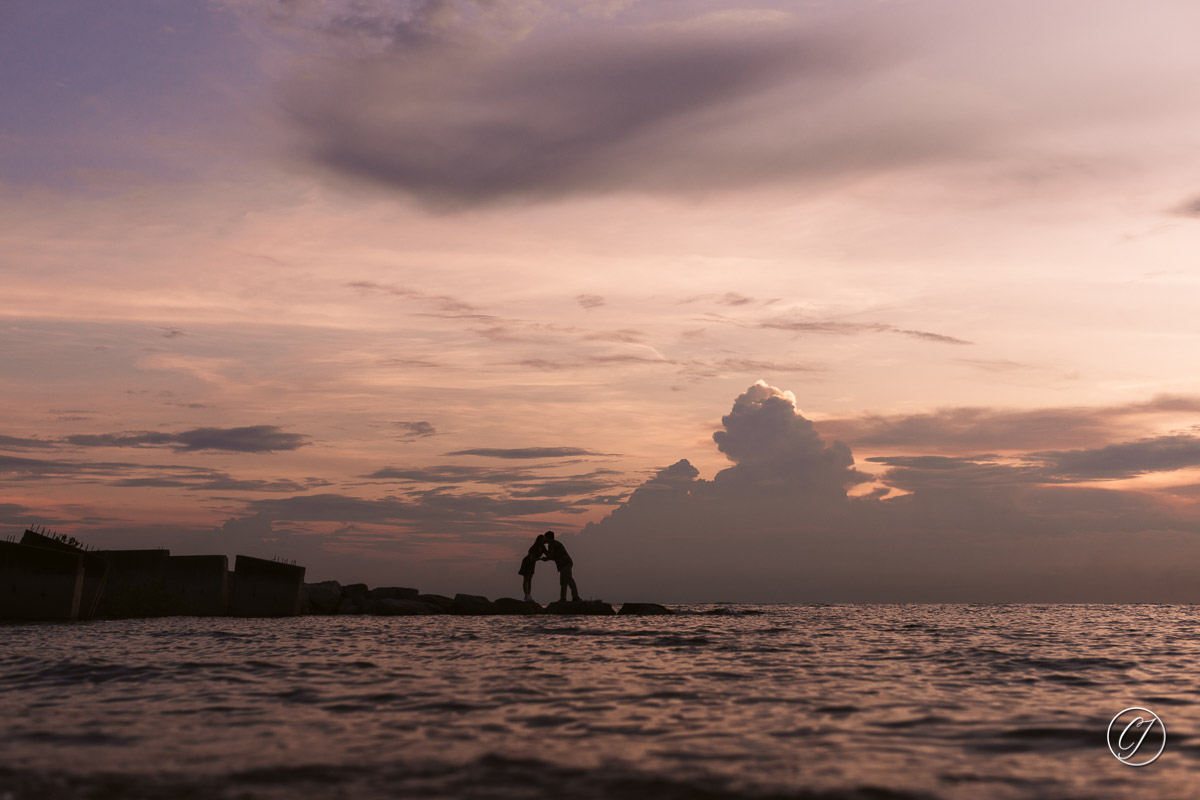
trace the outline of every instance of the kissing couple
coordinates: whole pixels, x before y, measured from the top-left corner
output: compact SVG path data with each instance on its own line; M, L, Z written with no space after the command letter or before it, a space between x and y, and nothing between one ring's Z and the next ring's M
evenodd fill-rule
M560 586L560 601L566 601L569 587L573 601L579 601L579 594L572 573L573 562L563 544L557 540L553 531L548 531L543 534L538 535L523 559L518 573L523 577L524 601L532 601L531 591L534 572L538 561L553 561L558 569Z

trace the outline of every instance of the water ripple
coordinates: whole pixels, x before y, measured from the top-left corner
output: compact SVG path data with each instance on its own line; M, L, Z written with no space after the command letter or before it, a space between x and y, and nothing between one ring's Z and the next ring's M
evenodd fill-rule
M495 617L300 618L291 620L171 619L7 626L0 656L0 753L0 797L383 797L399 796L755 798L775 797L1019 798L1147 796L1188 799L1200 793L1195 767L1200 751L1188 734L1200 728L1200 690L1194 682L1200 644L1192 635L1200 610L1192 606L726 606L723 614L698 606L671 617L562 620ZM1150 770L1128 770L1107 753L1103 734L1112 715L1131 704L1157 709L1172 733L1166 756Z

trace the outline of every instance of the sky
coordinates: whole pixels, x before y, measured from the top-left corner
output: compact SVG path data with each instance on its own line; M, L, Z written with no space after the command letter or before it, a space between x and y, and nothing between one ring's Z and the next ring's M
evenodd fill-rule
M659 602L1194 602L1200 595L1200 264L1200 6L1190 2L859 0L743 4L702 0L117 0L8 1L0 13L0 531L8 538L37 523L100 546L297 559L309 578L511 597L521 556L539 531L555 529L569 549L583 596ZM553 600L557 576L547 564L534 577L535 598Z

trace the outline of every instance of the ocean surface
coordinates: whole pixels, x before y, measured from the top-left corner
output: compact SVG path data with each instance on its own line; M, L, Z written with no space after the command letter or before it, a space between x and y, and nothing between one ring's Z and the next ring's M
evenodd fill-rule
M0 800L35 798L584 798L1130 798L1200 797L1200 606L836 605L830 606L730 606L731 617L686 613L670 617L306 617L282 620L189 618L0 626ZM1105 738L1110 719L1129 706L1146 706L1165 722L1169 738L1161 758L1144 768L1129 768L1110 755Z

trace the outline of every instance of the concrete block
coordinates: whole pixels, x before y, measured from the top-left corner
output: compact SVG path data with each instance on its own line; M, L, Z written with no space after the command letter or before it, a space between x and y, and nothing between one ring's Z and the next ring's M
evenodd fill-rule
M149 549L145 550L102 550L96 552L107 560L108 570L96 609L96 618L131 618L165 616L175 612L172 599L167 589L167 565L171 554L165 549Z
M83 555L59 549L48 549L0 540L0 618L16 620L71 620L78 619L84 571Z
M228 558L223 555L198 555L194 556L170 556L166 565L166 589L175 614L194 616L223 616L228 613L229 603Z
M241 555L237 555L235 563L235 581L229 613L235 616L294 616L300 613L305 571L304 567Z

